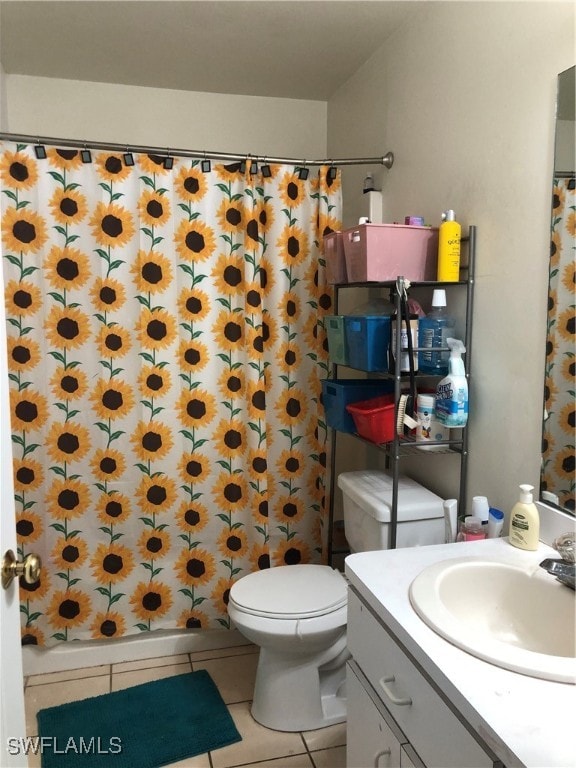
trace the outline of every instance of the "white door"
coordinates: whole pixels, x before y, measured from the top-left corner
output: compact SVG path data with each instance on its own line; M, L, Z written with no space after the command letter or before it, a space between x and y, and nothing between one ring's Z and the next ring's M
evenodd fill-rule
M17 751L18 741L26 736L24 705L22 657L20 638L20 622L18 578L6 590L0 586L0 767L5 768L20 768L28 765L24 750ZM17 552L13 480L6 346L4 299L4 286L2 266L0 262L0 560L8 549Z

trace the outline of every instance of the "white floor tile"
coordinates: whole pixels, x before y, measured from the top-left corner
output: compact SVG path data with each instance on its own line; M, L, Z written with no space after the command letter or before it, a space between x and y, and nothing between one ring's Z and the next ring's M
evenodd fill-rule
M250 703L245 703L229 705L229 710L239 732L242 737L242 741L224 748L211 752L213 768L225 768L278 758L299 755L306 752L305 746L299 733L284 733L265 728L254 721L250 713Z
M168 664L157 667L142 669L136 669L131 671L121 672L112 673L112 691L116 691L144 683L172 676L192 672L190 662L188 662L177 664Z
M227 657L213 660L202 661L193 663L193 670L206 669L216 684L225 703L230 704L252 700L253 696L256 671L258 660L258 654L251 654L247 655Z
M112 664L112 672L114 673L145 669L184 663L188 663L189 659L188 654L181 654L177 655L142 659L126 662L121 662Z
M342 746L346 744L346 722L311 731L306 731L302 734L307 746L310 751L327 749L334 747Z
M135 685L204 668L210 673L230 711L243 740L231 746L171 764L169 768L289 768L346 768L346 723L303 733L286 733L265 728L254 721L250 713L259 648L250 644L242 646L127 662L122 664L106 665L29 677L25 695L28 736L38 735L36 713L41 709L126 688ZM40 768L40 755L30 754L28 768Z
M259 646L252 644L245 644L247 645L235 646L225 648L210 650L195 651L190 653L190 657L193 663L195 662L231 656L241 656L249 654L255 654L259 653Z
M165 766L165 768L211 768L210 761L208 753L204 753L204 754L182 760ZM32 766L28 767L32 768Z
M310 757L307 753L297 755L280 757L272 760L263 761L242 766L242 768L313 768L313 764Z
M316 767L317 768L346 768L346 747L344 746L312 752L312 758Z
M37 712L42 709L103 694L110 692L110 675L104 675L97 677L91 677L87 684L86 679L80 679L50 683L45 685L39 684L29 687L25 693L26 724L27 734L30 736L38 734L38 727L36 717Z
M110 673L110 665L103 665L95 666L50 673L46 673L38 675L32 675L27 678L27 687L35 685L78 679L101 676Z

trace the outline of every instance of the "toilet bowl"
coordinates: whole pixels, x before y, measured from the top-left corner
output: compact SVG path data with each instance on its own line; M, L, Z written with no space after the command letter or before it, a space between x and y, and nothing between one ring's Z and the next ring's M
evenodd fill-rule
M349 653L346 646L347 584L342 574L328 566L314 565L276 566L247 575L237 581L230 590L228 612L231 619L242 634L261 647L251 714L262 725L281 731L300 731L317 729L346 720L345 669ZM393 482L389 474L376 470L365 470L339 474L338 486L342 490L345 532L351 552L387 549L389 545ZM397 547L444 543L443 500L410 478L399 476L398 482L397 525Z
M344 721L346 717L345 664L350 655L346 646L347 583L342 574L328 566L306 565L281 566L250 574L237 581L230 590L228 613L234 624L245 637L261 647L251 712L255 720L265 726L279 731L298 731L316 729Z

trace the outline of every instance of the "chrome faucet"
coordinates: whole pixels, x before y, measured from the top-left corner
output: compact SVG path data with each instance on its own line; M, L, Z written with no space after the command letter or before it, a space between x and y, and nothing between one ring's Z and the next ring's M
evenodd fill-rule
M568 532L555 539L552 545L561 555L561 559L547 558L540 563L540 566L552 575L556 576L558 580L572 589L576 590L575 538L574 533Z

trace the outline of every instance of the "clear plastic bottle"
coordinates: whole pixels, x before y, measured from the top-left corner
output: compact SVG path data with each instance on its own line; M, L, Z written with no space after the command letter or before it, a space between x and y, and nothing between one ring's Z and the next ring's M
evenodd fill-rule
M434 375L446 375L448 371L449 351L433 351L433 348L447 347L447 338L455 336L455 319L449 315L446 306L446 293L444 289L434 289L431 312L419 321L418 347L421 349L418 353L418 370L422 373Z

